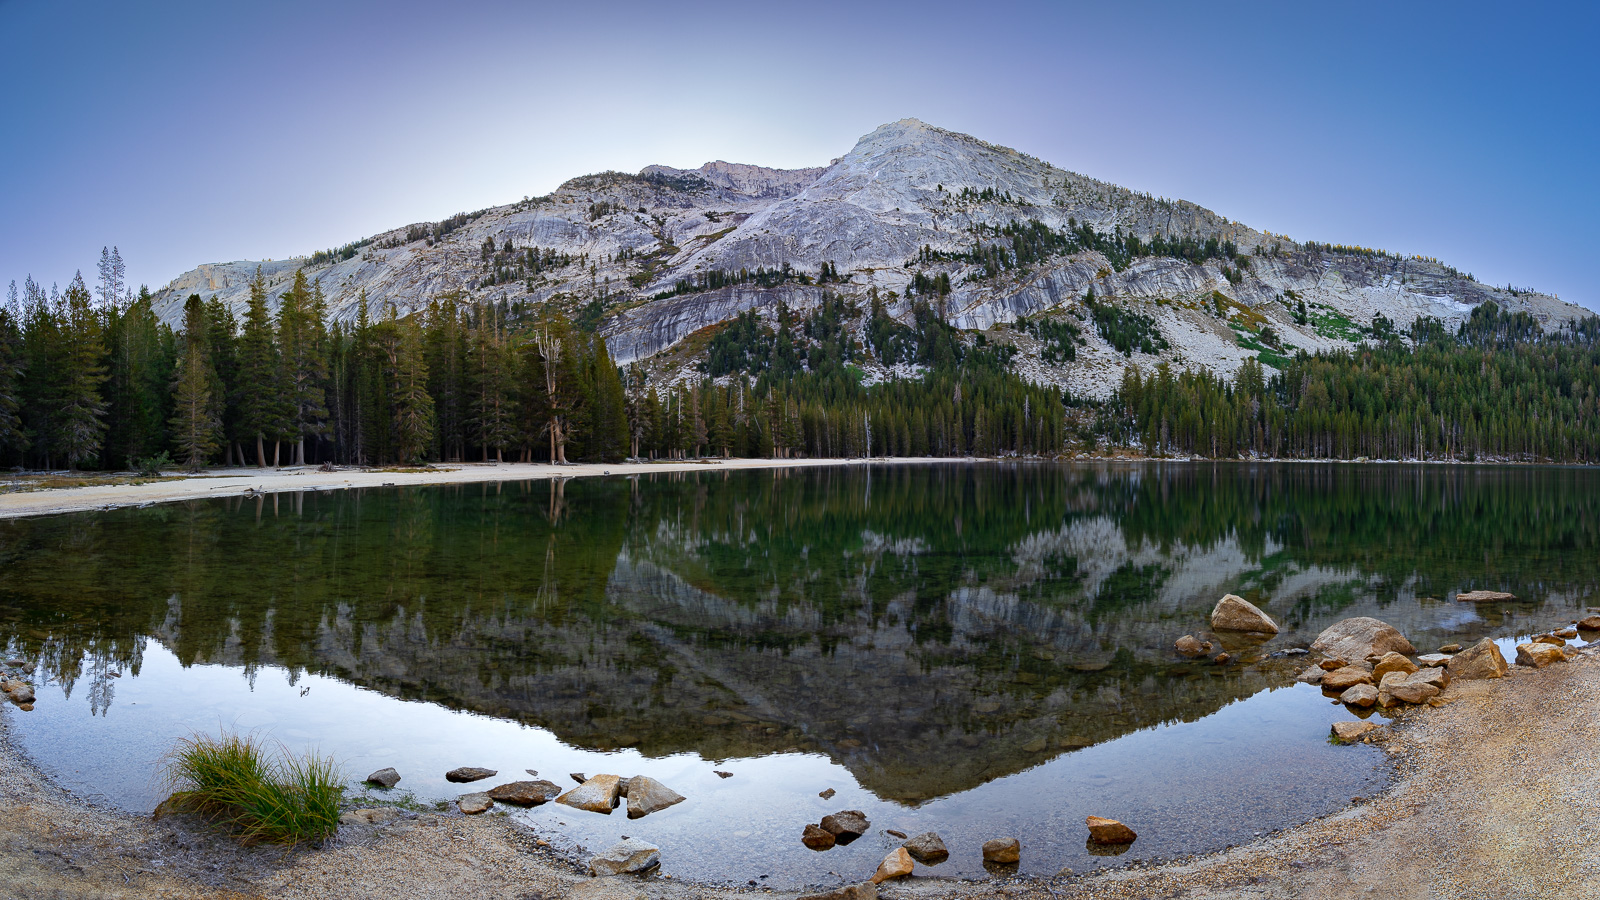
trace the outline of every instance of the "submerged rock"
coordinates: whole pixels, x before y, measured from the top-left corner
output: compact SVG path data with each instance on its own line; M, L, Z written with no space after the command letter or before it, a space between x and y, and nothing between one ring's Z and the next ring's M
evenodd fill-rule
M1546 643L1531 642L1518 645L1515 662L1519 665L1541 668L1555 662L1565 661L1566 657L1564 651L1558 646Z
M927 865L936 865L945 861L949 858L948 850L938 833L930 831L920 834L905 841L903 846L917 862Z
M1336 623L1321 632L1311 646L1311 651L1348 660L1364 660L1370 656L1383 654L1391 651L1408 655L1415 652L1415 648L1399 631L1381 620L1369 617L1353 617Z
M901 847L890 852L879 865L871 880L875 884L880 884L884 881L893 878L903 877L911 874L914 868L913 860L907 850Z
M1006 865L1019 863L1020 857L1020 842L1014 838L1003 838L986 841L982 848L984 862Z
M1227 594L1218 601L1211 614L1211 626L1213 630L1269 634L1279 634L1279 626L1262 610L1237 595Z
M1181 654L1187 656L1195 656L1204 652L1200 641L1191 635L1186 634L1179 638L1175 643L1174 648Z
M546 780L520 781L500 785L488 791L488 795L494 800L520 806L532 806L541 805L557 797L561 792L560 787Z
M870 822L862 811L856 810L845 810L822 818L820 827L838 837L852 840L867 832L870 828Z
M478 792L464 795L457 800L458 807L465 815L476 815L487 811L495 804L487 793Z
M1311 666L1302 671L1297 677L1298 682L1316 685L1321 683L1326 673L1324 669L1318 666Z
M1445 667L1448 674L1455 679L1478 679L1503 677L1510 668L1498 647L1492 639L1485 638L1471 647L1455 653Z
M615 775L602 774L586 780L577 787L558 797L557 802L580 809L609 815L617 806L620 793L620 777Z
M807 847L814 850L826 850L832 848L836 842L836 838L834 834L814 824L807 824L803 830L802 843Z
M1086 821L1090 834L1090 839L1096 843L1105 844L1126 844L1135 841L1137 837L1136 833L1129 827L1117 820L1094 816L1087 816Z
M634 776L630 781L628 795L628 818L635 819L667 808L683 801L684 797L654 779L644 776Z
M446 773L446 779L451 782L458 783L469 783L496 775L498 771L477 767L459 767Z
M660 858L658 846L635 838L628 838L598 854L591 860L589 868L591 873L598 876L627 874L643 872L659 865ZM609 776L595 776L600 778Z
M1367 721L1341 721L1333 724L1331 730L1333 737L1338 741L1344 743L1351 743L1376 730L1378 726L1374 723Z
M1483 590L1463 592L1457 594L1456 600L1460 602L1496 602L1511 601L1516 599L1514 595L1506 592Z
M375 771L365 779L365 783L376 785L385 788L391 788L400 781L401 777L395 768L390 767Z

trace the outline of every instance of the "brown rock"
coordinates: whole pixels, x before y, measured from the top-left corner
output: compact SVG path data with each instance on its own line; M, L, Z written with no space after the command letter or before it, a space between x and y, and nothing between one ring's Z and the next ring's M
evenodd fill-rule
M1374 723L1367 721L1342 721L1332 724L1331 732L1336 741L1342 743L1350 743L1358 740L1365 735L1376 730L1378 726Z
M1344 691L1340 696L1340 701L1346 704L1362 708L1369 708L1377 702L1378 696L1378 690L1369 684L1358 684Z
M833 788L826 788L817 795L823 799L830 799L837 793Z
M1224 652L1219 654L1213 658L1213 662L1217 664L1225 664L1231 661L1232 658L1230 654Z
M1438 652L1442 654L1453 654L1461 651L1462 647L1459 643L1452 643L1439 647Z
M393 767L376 770L365 779L365 783L376 785L385 788L391 788L401 780L399 773Z
M1600 631L1600 615L1591 615L1582 619L1577 623L1577 627L1584 630L1595 631Z
M879 865L871 880L872 884L880 884L884 881L893 878L903 877L911 874L914 867L913 859L905 848L901 847L890 852Z
M930 831L916 836L906 840L902 846L907 850L916 861L925 865L936 865L947 860L949 856L948 849L938 834Z
M1448 674L1454 679L1475 679L1504 677L1509 668L1497 645L1490 638L1485 638L1473 646L1455 653L1445 667Z
M487 792L490 798L496 801L521 806L530 806L541 805L557 797L561 792L560 787L546 780L519 781L496 786Z
M1578 637L1578 628L1569 626L1552 632L1556 636L1565 639L1570 640Z
M1103 844L1124 844L1134 842L1137 836L1133 830L1119 821L1095 816L1088 816L1086 820L1090 833L1090 838L1093 842Z
M1534 637L1532 641L1538 643L1544 643L1560 647L1565 646L1566 641L1557 635L1551 634L1542 634Z
M826 850L833 847L837 840L833 833L825 830L814 824L807 824L804 829L802 837L802 843L809 848L815 850Z
M464 795L458 799L457 804L460 810L467 815L476 815L487 811L495 804L487 793L478 792Z
M1460 602L1498 602L1516 600L1515 596L1509 593L1484 590L1457 593L1456 600Z
M1347 662L1341 658L1334 657L1332 658L1326 658L1320 661L1317 665L1322 669L1326 671L1333 671L1346 666Z
M1020 859L1020 842L1013 838L987 840L982 847L983 858L986 863L993 863L1003 865L1017 864Z
M685 798L655 779L644 776L634 776L630 781L628 796L628 818L635 819L667 808L683 801Z
M1375 665L1373 671L1373 677L1381 684L1384 676L1391 672L1400 672L1408 674L1418 671L1418 667L1405 656L1394 652L1390 652L1383 655Z
M1237 595L1227 594L1218 601L1211 614L1211 625L1213 630L1269 634L1279 634L1279 626L1265 613L1257 607Z
M609 815L617 805L620 794L620 777L615 775L601 774L588 779L578 786L557 798L557 802L577 808Z
M1373 679L1371 673L1362 668L1350 666L1341 669L1326 673L1323 677L1321 685L1324 689L1341 692L1358 684L1370 684Z
M1318 666L1311 666L1302 671L1297 677L1298 682L1316 685L1321 683L1325 674L1324 670Z
M821 820L820 827L838 837L846 837L853 839L867 832L870 828L870 822L862 811L856 810L845 810L825 817Z
M1203 650L1201 642L1192 636L1186 634L1179 638L1175 643L1175 649L1181 654L1187 656L1195 656L1201 654Z
M1536 668L1542 668L1552 663L1566 660L1565 654L1560 647L1546 643L1539 643L1532 642L1517 645L1516 664Z
M1322 632L1309 648L1314 652L1350 660L1363 660L1372 655L1381 655L1391 651L1408 655L1415 652L1415 647L1397 630L1380 620L1369 617L1355 617L1339 621Z
M460 767L447 772L445 777L448 781L456 783L463 783L476 781L496 775L498 771L477 767Z
M1451 658L1450 654L1441 653L1419 655L1416 661L1421 665L1427 667L1441 667L1447 664Z
M1412 682L1402 679L1380 688L1377 702L1380 707L1387 709L1402 703L1418 704L1425 702L1439 693L1439 689L1432 684Z
M1417 683L1430 684L1442 691L1449 685L1451 679L1448 673L1444 668L1430 667L1407 676L1406 681L1410 683Z

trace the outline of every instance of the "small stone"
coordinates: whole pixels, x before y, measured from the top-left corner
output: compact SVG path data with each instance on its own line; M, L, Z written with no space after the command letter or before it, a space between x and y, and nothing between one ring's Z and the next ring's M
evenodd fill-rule
M400 811L391 807L379 807L351 810L341 814L340 819L341 824L374 825L384 825L400 817Z
M524 770L527 774L536 778L538 777L538 771L530 768Z
M1213 658L1213 662L1217 664L1225 664L1231 661L1232 657L1228 653L1224 652Z
M1331 730L1333 736L1339 743L1353 743L1365 735L1374 731L1378 728L1377 724L1367 721L1341 721L1333 724Z
M684 801L685 797L677 793L660 782L646 776L635 776L631 779L628 794L628 818L635 819L667 808Z
M476 815L487 811L495 804L487 793L479 792L464 795L458 799L457 804L459 809L466 815Z
M617 805L620 794L619 777L615 775L601 774L585 780L582 784L557 798L557 802L580 809L609 815Z
M714 774L723 779L733 777L733 773L719 770L714 770Z
M1391 672L1400 672L1407 674L1417 671L1418 666L1410 661L1406 656L1395 652L1388 652L1382 656L1374 666L1373 677L1381 684L1383 677Z
M1578 621L1577 626L1580 629L1592 631L1600 631L1600 615L1590 615Z
M1186 634L1179 638L1175 643L1175 649L1181 654L1187 656L1196 656L1203 652L1201 642L1191 635Z
M900 839L904 842L909 836L905 833L895 829L885 829L885 833L890 836Z
M1088 816L1086 820L1090 833L1090 838L1093 842L1101 844L1126 844L1135 841L1137 836L1133 830L1119 821L1095 816Z
M1341 692L1357 684L1370 684L1373 680L1372 674L1363 668L1352 666L1349 666L1324 674L1321 685L1326 690Z
M1279 634L1279 627L1265 612L1237 595L1227 594L1218 601L1211 614L1212 630L1270 634Z
M814 824L807 824L804 829L802 837L802 843L809 848L815 850L826 850L833 847L837 840L833 833L825 830Z
M833 788L828 788L818 793L820 794L817 795L823 799L830 799L837 793Z
M1542 634L1534 637L1532 641L1538 643L1544 643L1560 647L1565 645L1565 640L1560 637L1553 634Z
M1368 708L1374 705L1378 699L1378 690L1369 684L1358 684L1346 690L1340 695L1339 700L1346 704L1362 708Z
M877 900L878 895L876 885L870 882L865 882L840 888L825 893L806 895L796 898L796 900Z
M28 702L18 704L18 709L24 712L31 712L34 708L34 703Z
M856 810L845 810L822 818L820 827L838 837L852 840L867 832L870 828L870 822L862 811Z
M1483 590L1463 592L1457 594L1456 600L1460 602L1499 602L1515 600L1515 596L1511 593Z
M386 788L391 788L400 781L401 777L395 768L390 767L375 771L366 778L364 782Z
M561 792L560 787L546 780L518 781L500 785L488 791L488 795L496 801L521 806L532 806L541 805L559 796Z
M1324 671L1332 671L1345 667L1349 664L1343 658L1335 657L1322 659L1317 665Z
M1441 667L1447 664L1452 657L1451 655L1444 653L1435 653L1433 654L1425 654L1418 657L1417 662L1423 666L1428 667Z
M884 881L893 878L903 877L911 874L914 867L913 861L907 850L901 847L890 852L879 865L871 880L875 884L880 884Z
M569 773L569 777L573 779L576 783L581 784L588 780L586 776L582 773Z
M1310 666L1301 672L1297 677L1297 682L1305 683L1315 685L1320 684L1325 674L1325 670L1318 666Z
M1458 643L1451 643L1441 646L1438 650L1439 653L1444 654L1452 654L1460 652L1462 648L1462 645Z
M591 873L598 876L628 874L646 871L658 865L660 860L659 849L656 845L634 838L628 838L598 854L591 860L589 868ZM595 776L599 778L608 776Z
M456 783L467 783L476 781L496 775L498 771L477 767L460 767L447 772L445 777L448 781Z
M949 858L948 850L938 833L929 831L909 839L902 845L916 861L925 865L936 865L945 861Z
M1563 661L1567 658L1561 647L1546 643L1531 642L1518 645L1515 660L1516 664L1536 668L1542 668L1552 663Z
M1492 639L1485 638L1471 647L1454 654L1445 669L1453 679L1478 679L1503 677L1509 668L1500 650Z
M1578 630L1574 627L1567 627L1553 632L1554 635L1561 638L1570 640L1578 637Z
M1020 843L1016 838L992 839L984 843L982 849L984 862L1004 865L1017 864L1020 859Z

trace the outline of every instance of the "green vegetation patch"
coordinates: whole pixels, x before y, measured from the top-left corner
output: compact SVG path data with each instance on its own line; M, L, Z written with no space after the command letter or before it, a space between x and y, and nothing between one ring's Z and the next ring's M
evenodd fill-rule
M312 755L296 756L280 745L271 755L258 737L225 732L219 737L197 735L181 740L168 757L164 768L168 786L175 791L157 810L157 816L169 812L193 812L231 829L244 844L269 843L291 845L321 840L336 833L344 790L342 776L332 759Z

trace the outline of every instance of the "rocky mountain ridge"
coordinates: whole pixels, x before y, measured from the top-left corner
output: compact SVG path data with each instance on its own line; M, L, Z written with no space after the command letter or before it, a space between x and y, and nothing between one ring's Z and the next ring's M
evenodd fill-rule
M900 319L910 317L918 278L949 277L949 294L937 298L949 323L1017 346L1013 364L1028 378L1104 397L1130 361L1148 368L1160 360L1230 374L1250 356L1268 365L1300 349L1314 351L1349 346L1381 315L1402 329L1419 316L1433 316L1452 328L1484 301L1531 314L1550 329L1589 313L1549 295L1488 287L1438 261L1361 249L1304 244L1242 225L1189 202L1157 198L1065 170L1020 152L909 119L881 126L827 167L781 170L718 161L690 170L651 165L636 175L608 172L571 179L546 197L398 228L312 258L208 264L181 275L157 294L157 311L172 323L189 293L221 298L241 312L258 266L275 300L302 267L323 287L332 317L351 322L364 295L371 315L409 314L436 300L559 305L573 315L589 308L619 363L644 362L672 381L695 371L696 352L662 353L748 309L769 317L782 305L802 311L837 293L864 310L875 295ZM1085 297L1091 289L1096 300L1148 316L1168 345L1153 352L1120 352L1096 331ZM1013 325L1025 317L1071 318L1083 336L1072 360L1048 361L1040 340ZM985 267L983 252L1006 254L1016 231L1032 227L1063 245L1057 253ZM1149 242L1187 239L1214 247L1186 258L1148 253ZM872 361L861 362L870 379L899 371ZM1122 252L1126 236L1144 243L1145 252ZM1075 228L1102 244L1085 247Z

